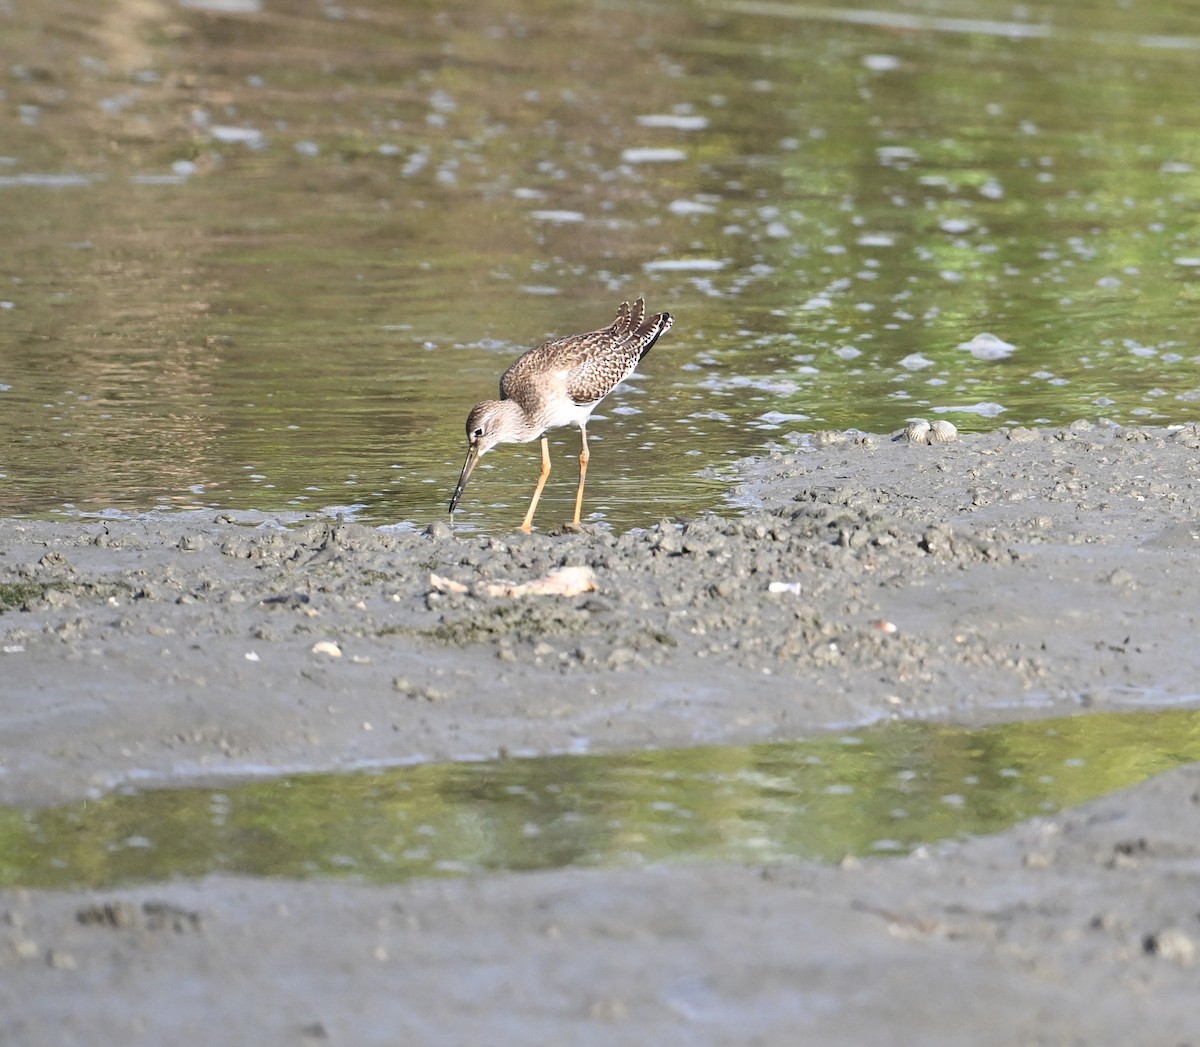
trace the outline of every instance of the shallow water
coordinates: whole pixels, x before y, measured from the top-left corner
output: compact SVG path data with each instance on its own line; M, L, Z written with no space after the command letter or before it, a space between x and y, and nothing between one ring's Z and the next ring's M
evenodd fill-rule
M904 853L942 840L1001 831L1023 819L1084 802L1200 758L1200 712L1195 709L1084 716L971 730L919 723L897 723L799 742L417 766L343 774L314 774L238 783L220 788L179 788L115 794L65 807L33 811L0 809L0 886L97 887L224 873L271 877L347 877L376 882L399 882L410 878L579 866L623 866L665 861L769 862L794 857L836 860L848 855Z
M943 414L964 429L1087 418L1165 424L1197 419L1200 349L1200 114L1190 89L1200 55L1200 9L1191 3L1013 5L986 0L956 4L951 18L934 2L814 8L765 0L539 5L491 0L437 4L104 0L84 6L49 0L0 7L8 57L0 102L0 221L0 514L203 506L275 510L353 507L365 520L425 523L442 517L464 454L464 416L518 352L544 337L604 325L621 299L643 294L678 323L594 423L587 512L618 529L723 504L723 472L734 459L831 427L889 431L914 416ZM494 451L469 485L458 521L471 528L506 529L518 520L537 470L536 444ZM577 434L554 436L555 470L539 521L550 526L570 515Z

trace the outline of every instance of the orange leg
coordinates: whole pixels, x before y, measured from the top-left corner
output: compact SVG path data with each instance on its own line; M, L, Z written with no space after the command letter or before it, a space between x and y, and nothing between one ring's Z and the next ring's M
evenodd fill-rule
M580 527L581 511L587 466L590 457L585 425L580 424L582 446L579 458L579 481L573 523L576 528Z
M520 529L526 533L531 533L531 526L535 510L551 470L551 465L547 438L543 436L541 440L542 461L541 470L530 505Z

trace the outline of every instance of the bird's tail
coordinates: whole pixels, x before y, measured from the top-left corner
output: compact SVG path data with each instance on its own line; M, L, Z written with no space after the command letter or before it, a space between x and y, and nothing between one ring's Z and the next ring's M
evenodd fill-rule
M614 333L620 341L634 343L639 346L638 355L639 360L647 354L661 335L673 326L673 318L668 312L646 315L644 298L640 297L631 305L624 301L619 308L613 327Z

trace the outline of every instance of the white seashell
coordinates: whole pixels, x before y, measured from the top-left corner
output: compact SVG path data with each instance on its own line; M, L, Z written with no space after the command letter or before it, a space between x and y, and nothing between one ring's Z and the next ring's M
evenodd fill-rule
M931 443L945 443L957 440L958 432L955 426L947 420L937 420L931 424L927 442Z
M459 594L468 592L468 587L464 584L448 578L439 575L435 573L431 573L429 577L430 588L431 592L443 593L454 593Z
M904 431L904 437L908 443L928 444L930 442L931 426L927 420L923 419L918 419L907 426Z

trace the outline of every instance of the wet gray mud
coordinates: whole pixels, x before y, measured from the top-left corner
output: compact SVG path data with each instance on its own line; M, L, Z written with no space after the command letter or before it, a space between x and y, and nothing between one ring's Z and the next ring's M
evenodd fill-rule
M1001 430L931 447L860 434L819 434L798 451L740 463L739 514L661 522L633 532L455 534L445 525L421 534L317 518L297 521L247 514L4 522L0 537L0 670L3 679L0 802L38 808L114 789L422 760L785 740L899 716L974 725L1108 709L1156 709L1197 700L1198 427L1135 430L1079 423L1060 430ZM820 1043L1200 1043L1195 997L1200 777L1193 766L1000 835L893 858L751 867L728 864L555 871L394 885L220 877L100 892L8 889L0 895L0 1039L14 1043L223 1043L233 1022L263 1043L667 1042ZM567 596L488 596L491 581L529 582L564 564L594 571L596 591Z

